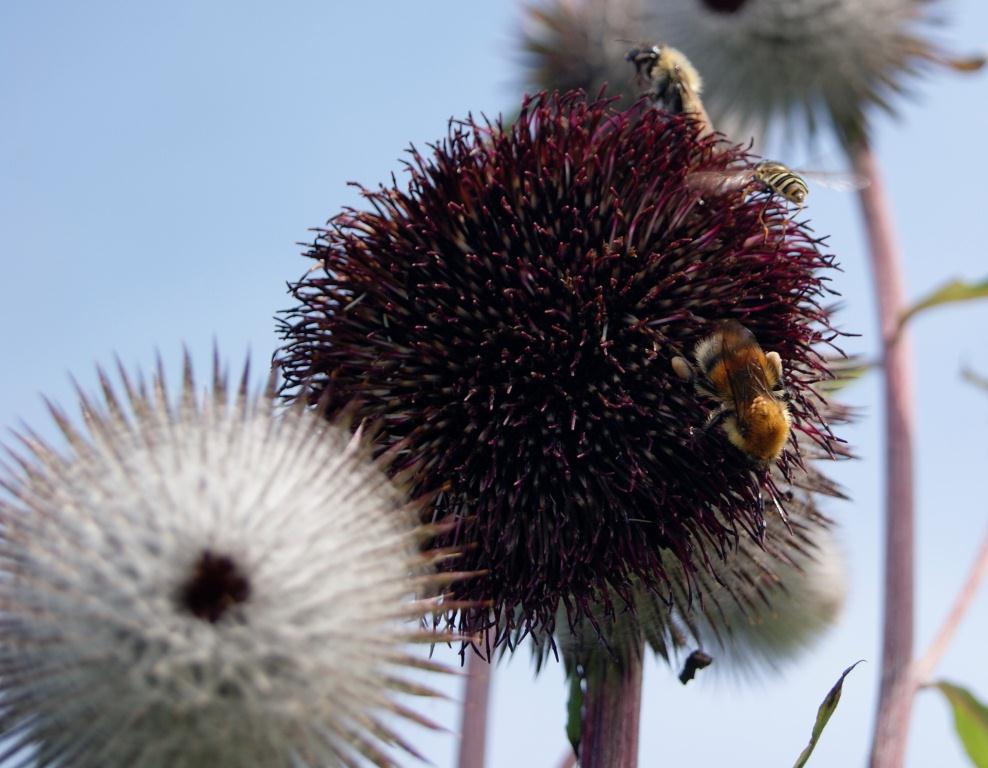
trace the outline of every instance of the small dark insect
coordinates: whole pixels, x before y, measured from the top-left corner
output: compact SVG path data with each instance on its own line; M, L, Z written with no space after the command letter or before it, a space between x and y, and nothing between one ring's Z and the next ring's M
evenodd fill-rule
M698 649L693 651L687 658L679 677L680 682L685 685L694 678L697 671L705 668L713 662L713 657L703 651Z

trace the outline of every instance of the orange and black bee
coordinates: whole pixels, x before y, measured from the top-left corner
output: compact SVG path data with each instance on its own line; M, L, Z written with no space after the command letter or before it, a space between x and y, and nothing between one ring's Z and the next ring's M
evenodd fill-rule
M721 425L730 442L757 464L766 465L776 460L782 452L790 433L791 421L784 381L782 361L778 353L763 351L752 332L736 320L726 320L718 323L713 333L698 343L694 351L695 368L684 357L678 356L672 359L673 370L683 379L692 382L699 393L717 402L718 406L709 416L706 428Z

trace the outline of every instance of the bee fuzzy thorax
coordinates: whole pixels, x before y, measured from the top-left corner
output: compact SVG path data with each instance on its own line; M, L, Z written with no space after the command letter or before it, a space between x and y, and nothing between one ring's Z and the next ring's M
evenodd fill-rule
M657 107L675 114L692 114L704 127L704 132L712 132L712 125L700 98L703 88L702 80L698 71L685 55L676 49L666 45L641 46L631 49L624 58L635 66L637 81L646 87L644 92Z
M701 95L703 86L701 77L698 71L685 55L676 49L665 45L655 45L648 47L634 48L627 53L625 58L634 64L641 80L654 82L669 79L690 89L697 95Z

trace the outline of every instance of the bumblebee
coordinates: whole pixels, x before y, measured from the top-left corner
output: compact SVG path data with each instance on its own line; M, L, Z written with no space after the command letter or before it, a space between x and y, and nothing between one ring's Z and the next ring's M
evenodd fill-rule
M624 57L635 66L637 80L644 88L642 95L648 96L656 106L674 114L692 114L699 119L709 128L711 124L700 98L702 91L702 80L698 72L686 56L676 49L665 45L632 48Z
M718 406L710 413L704 430L720 425L731 444L759 466L766 466L780 457L790 433L791 421L784 381L782 360L777 352L764 352L751 331L736 320L727 320L718 323L714 331L696 345L694 352L695 366L682 356L675 356L672 361L673 370L680 378L693 383L698 393L716 402Z

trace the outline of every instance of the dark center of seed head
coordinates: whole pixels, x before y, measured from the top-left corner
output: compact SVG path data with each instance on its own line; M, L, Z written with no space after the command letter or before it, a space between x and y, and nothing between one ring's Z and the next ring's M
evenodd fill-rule
M250 582L230 556L215 553L206 549L194 564L190 576L181 588L179 595L180 606L199 619L215 623L234 605L246 601L250 594Z
M734 13L740 10L747 0L701 0L702 5L713 12L722 13Z

